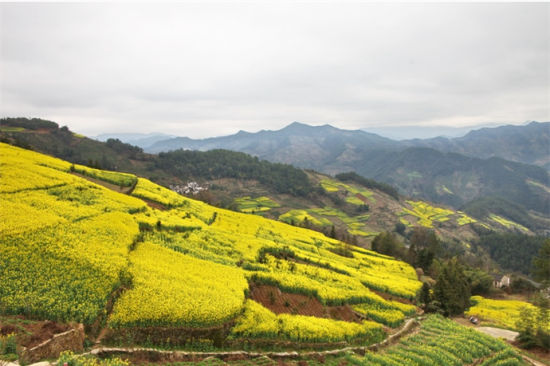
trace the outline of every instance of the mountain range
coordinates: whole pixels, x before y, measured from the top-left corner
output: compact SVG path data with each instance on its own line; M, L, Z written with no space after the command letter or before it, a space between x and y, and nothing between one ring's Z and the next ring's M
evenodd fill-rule
M177 137L158 141L144 148L146 152L155 153L180 149L204 151L215 149L224 149L243 152L274 162L284 163L333 175L349 171L393 185L403 194L461 208L475 207L475 201L482 199L491 206L491 210L508 216L529 218L522 220L525 225L535 220L543 227L547 222L539 222L540 217L550 218L550 180L548 170L550 166L550 122L533 122L524 126L505 126L475 130L462 137L449 139L444 137L396 141L360 130L342 130L329 125L315 126L295 122L280 130L252 133L241 131L234 135L196 140L185 137Z
M105 136L106 143L86 138L50 121L17 119L1 119L0 136L4 141L45 152L76 163L141 174L167 186L195 180L204 183L213 183L218 189L211 189L227 200L252 194L253 181L263 181L260 186L269 187L263 194L261 189L253 194L263 195L273 188L280 193L297 191L306 192L312 190L301 183L303 173L276 164L269 166L265 162L285 163L331 175L353 171L364 177L392 185L403 195L414 199L449 205L480 219L496 215L505 217L536 232L546 232L550 226L550 188L548 171L539 166L506 160L499 157L481 158L414 145L414 141L396 141L362 131L346 131L328 125L315 127L296 122L278 131L261 131L257 133L240 132L231 136L198 140L175 138L153 143L158 148L163 145L165 150L185 149L157 154L144 153L142 149ZM503 133L508 127L470 133L475 136L481 133L487 136L495 131L511 140L516 136L522 137L516 142L501 143L523 152L515 157L536 156L535 161L544 161L548 123L532 123L519 129L525 133ZM201 150L210 150L223 148L211 156L199 154ZM260 160L233 153L227 150L241 151L260 158ZM118 136L125 137L143 141L143 136ZM426 146L431 140L418 140ZM490 145L492 140L486 136L486 145ZM228 184L227 178L235 180ZM531 144L536 139L543 140Z

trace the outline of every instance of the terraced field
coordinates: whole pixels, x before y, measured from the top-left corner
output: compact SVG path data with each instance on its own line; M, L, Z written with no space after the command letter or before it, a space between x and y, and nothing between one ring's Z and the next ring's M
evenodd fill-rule
M385 366L416 365L440 365L444 366L451 365L470 365L474 364L486 366L493 365L526 365L519 354L510 346L502 341L491 337L438 316L431 316L422 323L420 332L402 340L397 344L386 349L381 353L367 353L364 357L352 356L347 358L352 364L363 365L381 365Z
M464 314L469 316L472 315L477 317L486 322L502 327L510 329L517 329L516 324L520 319L520 311L525 308L531 310L535 316L538 312L536 307L530 303L522 301L512 300L496 300L483 298L482 296L472 296L471 301L472 307ZM547 328L550 330L550 323Z
M362 205L371 202L377 202L373 197L373 192L367 189L363 188L359 188L355 186L344 183L336 180L328 179L323 179L320 183L321 187L328 192L343 192L346 196L346 202L356 205Z
M170 329L223 329L214 336L206 331L195 337L205 343L242 337L307 342L376 342L385 336L384 326L396 326L415 309L401 304L415 296L421 285L413 268L403 262L354 246L348 256L341 256L342 243L319 233L257 216L220 209L179 195L145 179L122 173L99 171L72 165L64 161L0 143L1 178L0 183L0 252L0 311L5 314L19 314L44 319L84 322L88 326L104 318L111 334L132 334L133 330L148 332ZM314 298L324 306L355 306L367 319L360 321L340 321L330 318L274 313L249 298L250 283L272 285L288 293L301 294ZM134 186L130 196L86 180L81 175L123 186ZM178 338L148 339L163 344L178 343ZM107 305L111 301L115 303L112 313L106 313ZM378 292L384 293L400 301L385 300Z
M162 362L163 366L220 365L256 365L273 366L282 364L295 366L310 365L365 365L400 366L404 365L421 366L443 366L482 365L486 366L499 365L528 365L514 348L502 340L491 337L437 315L430 315L421 321L420 326L413 329L411 334L402 336L395 344L381 343L372 347L349 347L327 352L306 351L297 353L272 352L245 352L234 354L220 352L196 353L192 355L201 362ZM288 323L289 318L282 316L276 317L263 309L256 309L252 317L245 319L233 329L237 332L246 331L246 322L255 322L261 319L265 321L265 325L261 330L267 336L276 330L290 337L307 338L328 331L327 337L344 332L352 337L360 336L361 332L368 331L368 327L362 326L351 327L347 325L337 328L331 328L334 323L317 322L324 327L317 329L312 327L300 334ZM163 359L169 359L166 354ZM187 354L186 359L191 355Z
M252 213L268 211L273 208L280 207L279 204L268 197L263 196L252 198L249 196L239 198L235 199L235 203L238 211L246 213Z

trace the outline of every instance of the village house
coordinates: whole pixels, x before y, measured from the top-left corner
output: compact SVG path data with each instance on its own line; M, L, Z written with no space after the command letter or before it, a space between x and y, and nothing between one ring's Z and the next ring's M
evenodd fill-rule
M497 288L501 288L510 287L511 283L511 279L510 276L506 275L496 275L492 277L494 278L493 282L493 286Z

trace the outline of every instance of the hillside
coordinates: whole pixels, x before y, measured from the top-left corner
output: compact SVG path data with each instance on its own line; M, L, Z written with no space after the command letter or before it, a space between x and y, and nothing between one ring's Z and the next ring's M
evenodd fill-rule
M248 214L241 214L217 208L186 198L134 175L92 169L26 150L0 143L2 168L0 217L3 223L0 233L0 285L1 313L66 322L76 321L85 323L87 337L103 344L180 346L241 347L245 343L252 347L288 346L292 348L329 348L352 344L368 345L382 340L417 309L410 302L420 288L414 269L405 263L358 247L349 247L343 252L344 244L316 232ZM493 354L506 350L506 357L518 357L504 345L436 317L432 317L422 325L430 339L437 340L435 333L452 331L455 336L478 344L476 353L465 358L442 354L438 356L456 359L457 364ZM396 359L391 348L387 354L369 355L368 360ZM413 338L404 343L408 358L415 354ZM340 187L336 182L324 180L322 185L330 191Z
M419 140L398 142L361 131L350 131L338 129L328 125L315 127L296 122L278 131L261 131L257 133L240 132L230 136L200 140L185 138L175 138L158 142L146 149L153 152L182 148L202 151L219 148L245 152L269 161L286 163L330 174L352 171L398 187L402 194L467 210L474 203L489 197L502 201L499 205L500 214L514 220L521 216L521 224L535 230L544 230L548 225L550 217L550 180L548 171L538 166L509 161L498 157L543 165L547 158L550 139L547 132L548 123L532 123L527 126L510 126L472 131L466 137L451 140L445 139ZM510 210L510 204L518 206L520 210ZM494 205L486 208L485 212L494 210ZM472 210L472 216L482 210ZM480 219L490 216L476 216Z
M534 215L524 214L520 221L526 226L533 228L548 226L547 220L540 221L535 217L543 215L546 219L550 218L550 179L548 173L540 167L507 161L499 158L479 159L453 153L444 153L428 148L410 148L401 152L381 152L369 154L369 158L356 163L353 168L360 174L389 183L399 188L401 192L414 197L423 197L427 200L450 205L454 207L470 207L474 204L480 205L484 198L493 197L501 201L506 201L520 208L524 213L530 210L535 211ZM500 210L503 215L517 220L520 215L507 207ZM477 217L487 217L477 215L478 211L469 211Z
M184 186L192 180L209 190L200 192L196 197L219 206L281 220L297 225L310 227L342 240L368 247L375 236L382 231L395 231L400 224L404 226L399 232L405 242L415 226L422 226L435 231L438 236L456 250L464 251L467 255L486 258L485 254L471 251L470 244L478 241L478 231L487 229L531 234L531 222L525 223L526 211L511 217L507 214L511 209L501 209L500 205L483 205L483 210L472 208L474 216L419 199L411 199L399 196L392 187L354 175L341 175L336 178L311 171L303 171L288 165L269 163L242 153L218 150L203 152L182 150L154 155L144 153L138 148L112 139L104 143L89 139L64 128L59 128L54 122L21 119L13 121L19 124L18 131L0 132L0 137L7 141L67 159L74 163L113 168L146 177L166 186Z
M532 122L527 125L521 126L503 126L492 128L484 128L469 132L465 136L450 139L441 137L432 139L418 139L401 142L405 145L432 148L445 152L454 152L484 159L497 157L516 162L537 165L550 171L550 122Z
M416 308L408 303L420 287L414 269L405 263L358 247L351 248L346 256L340 255L343 244L316 232L251 215L220 209L184 197L136 176L88 168L1 143L0 154L3 166L0 190L2 196L0 246L2 253L0 265L2 312L61 321L77 321L85 323L92 338L95 327L105 319L107 327L102 333L105 341L140 343L154 331L156 343L186 344L189 336L217 345L228 344L244 339L248 342L278 340L312 343L356 342L373 343L385 337L385 326L396 327ZM277 307L277 298L293 295L304 295L316 310L312 312L303 301ZM189 329L178 337L169 329ZM115 302L111 313L104 314L109 302ZM132 187L124 195L124 187ZM361 309L358 316L352 309Z
M242 348L263 349L328 349L356 345L364 351L369 344L380 342L418 310L412 302L421 285L413 268L388 256L343 243L313 231L256 216L221 209L182 196L135 175L94 169L0 143L1 176L0 185L0 252L0 316L18 315L17 323L24 319L84 322L87 339L98 347L113 344L118 346L207 347L211 351ZM347 354L344 360L379 364L414 359L451 361L456 365L469 364L478 359L523 363L516 352L504 343L436 316L431 316L422 323L418 333L379 353L362 356ZM448 217L453 213L409 201L413 209L403 214L416 217L424 225L451 220L466 220L468 216ZM352 195L355 186L324 178L320 183L327 191L344 193L351 203L364 197L375 200L379 197L364 190ZM153 350L147 353L153 362L163 358ZM20 329L13 334L19 339L27 339Z

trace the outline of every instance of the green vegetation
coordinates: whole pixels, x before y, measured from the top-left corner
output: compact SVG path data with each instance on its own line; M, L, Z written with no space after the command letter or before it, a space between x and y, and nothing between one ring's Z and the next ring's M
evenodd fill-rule
M539 182L537 182L531 179L527 179L526 181L528 184L533 186L539 188L548 193L550 193L550 187L547 186Z
M97 179L123 187L130 187L136 184L137 180L136 176L132 174L110 171L96 169L85 166L72 164L71 171L82 174L89 177Z
M348 233L351 235L368 237L377 235L378 233L369 230L367 223L369 216L368 214L359 215L351 217L344 212L335 208L327 206L323 208L315 208L300 210L291 210L279 216L279 220L287 223L311 228L315 227L324 228L334 226L335 218L343 223ZM335 237L335 234L328 234L332 237Z
M412 171L412 172L407 173L407 177L409 180L413 180L422 178L422 174L420 172L416 171Z
M364 357L354 355L347 358L352 365L380 365L384 366L413 365L464 365L475 364L482 361L481 365L525 365L521 357L513 348L502 341L463 326L439 316L431 315L422 324L420 330L417 334L404 338L396 346L391 346L379 353L368 352Z
M12 127L8 126L4 127L5 126L0 126L0 132L21 132L25 131L25 128L21 127Z
M541 246L539 251L537 255L533 260L533 276L536 280L541 282L547 285L550 283L550 239L546 239Z
M256 180L279 193L286 193L298 196L306 196L313 192L313 188L306 174L301 170L285 164L271 163L243 153L224 150L213 150L205 152L182 150L160 153L154 161L154 166L165 171L169 171L175 176L186 180L199 179L204 179L208 180L220 178L231 178L247 180Z
M119 358L113 358L105 359L101 360L91 355L77 355L70 351L63 351L60 355L57 361L57 365L64 365L66 364L72 366L128 366L131 364L126 361Z
M458 225L461 226L472 223L474 223L478 222L477 220L460 211L456 212L460 215L458 219L457 220Z
M341 173L334 176L341 181L346 182L354 182L361 185L372 189L376 189L387 194L397 200L399 199L399 195L397 189L388 184L380 182L370 179L361 176L354 172L349 172L345 173Z
M16 336L14 333L10 333L2 336L0 333L0 362L3 360L9 361L17 359L17 345Z
M419 225L429 228L433 228L433 222L444 222L450 219L449 216L453 215L454 211L447 209L432 206L426 202L418 201L412 201L408 200L407 203L412 206L412 209L403 208L401 215L410 215L416 217Z
M332 225L332 224L328 219L324 218L320 218L318 219L310 214L309 214L307 210L291 210L279 216L279 220L294 225L300 224L305 227L311 227L311 225L322 227Z
M479 239L475 244L487 250L490 256L504 269L511 271L517 271L525 274L529 274L531 270L531 266L533 259L543 245L545 238L543 237L532 236L516 233L496 233L492 232L487 234L482 234Z
M29 119L21 117L16 118L4 118L0 119L0 125L7 127L17 127L30 130L49 129L56 129L59 127L57 123L50 121L37 118Z
M469 299L470 301L471 288L463 266L454 258L444 263L441 263L437 280L433 288L433 295L431 291L427 294L421 291L421 300L425 305L426 311L433 312L438 312L448 316L454 316L462 313L470 306Z
M452 194L450 195L454 194L449 188L444 185L442 185L441 188L443 191L444 192L448 194Z
M247 213L251 213L267 211L273 208L280 207L278 203L272 200L271 198L263 196L255 198L251 198L249 195L244 197L238 198L234 201L237 206L237 210L243 212Z
M340 191L343 191L346 197L346 202L356 205L364 205L367 199L372 202L375 201L373 197L373 192L365 189L360 188L340 182L335 180L329 179L323 179L320 183L321 185L327 192L332 193Z
M523 232L529 232L529 229L528 229L520 224L516 223L501 216L500 216L493 214L489 214L489 219L509 229L515 228Z
M534 301L535 307L523 307L520 311L516 326L520 334L518 339L522 347L528 349L537 346L549 351L550 351L550 300L539 294L538 294Z
M485 197L471 201L461 209L471 216L478 219L488 219L491 214L499 216L507 219L530 229L536 227L536 223L531 219L529 213L522 207L519 204L513 203L501 197ZM505 224L504 227L508 227Z
M367 344L379 342L384 338L385 334L380 324L366 320L361 324L314 317L284 314L277 315L259 304L251 300L247 300L244 313L238 320L232 331L233 335L245 338L253 338L283 339L302 342L331 342L344 340L351 342L358 340L365 340Z

